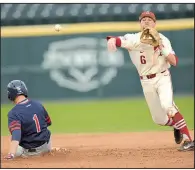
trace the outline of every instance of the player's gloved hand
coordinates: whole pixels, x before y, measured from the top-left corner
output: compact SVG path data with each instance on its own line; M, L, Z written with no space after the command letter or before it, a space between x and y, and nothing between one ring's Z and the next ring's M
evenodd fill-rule
M8 155L4 158L7 160L13 160L14 158L14 154L8 153Z
M110 38L107 43L107 45L108 51L113 52L117 51L116 43L116 39L114 38Z
M157 30L154 28L152 28L148 27L144 29L141 34L140 40L142 43L149 44L155 47L159 46L160 44L160 40L161 42L160 36Z

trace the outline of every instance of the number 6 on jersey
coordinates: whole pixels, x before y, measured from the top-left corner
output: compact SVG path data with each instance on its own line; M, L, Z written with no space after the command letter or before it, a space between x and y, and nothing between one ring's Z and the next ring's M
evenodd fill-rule
M140 58L141 64L146 64L146 60L144 55L141 55Z
M33 119L35 122L37 133L41 132L40 125L38 118L36 114L34 114Z

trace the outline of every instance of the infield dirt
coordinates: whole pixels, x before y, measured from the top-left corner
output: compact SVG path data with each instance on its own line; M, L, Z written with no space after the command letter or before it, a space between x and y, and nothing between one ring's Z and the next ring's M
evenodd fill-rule
M1 167L4 168L194 168L194 151L182 152L177 151L177 149L180 145L175 144L173 136L173 132L167 131L165 132L148 132L126 133L116 133L94 134L60 134L52 136L52 146L65 148L68 150L64 153L55 153L54 155L48 154L39 157L29 158L16 158L15 160L11 161L4 160L3 157L7 154L9 145L9 137L1 136ZM191 131L192 137L194 138L193 131Z

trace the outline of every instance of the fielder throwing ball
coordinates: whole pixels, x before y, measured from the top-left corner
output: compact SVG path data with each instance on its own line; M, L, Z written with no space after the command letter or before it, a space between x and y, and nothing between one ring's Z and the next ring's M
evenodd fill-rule
M47 127L51 125L51 120L47 112L43 106L38 101L30 100L26 97L28 97L27 87L26 87L25 83L19 80L13 80L8 84L7 88L8 98L14 102L15 106L8 114L8 124L9 130L12 136L10 146L9 152L5 159L12 159L15 157L25 157L37 155L51 151L50 136L51 134Z
M175 142L178 144L182 143L181 147L177 150L182 151L194 150L194 142L191 137L184 118L175 104L173 98L173 90L172 86L171 75L169 69L171 65L176 66L178 62L178 58L175 53L168 38L162 34L157 32L155 28L156 24L156 18L153 12L146 11L146 12L141 13L139 19L141 30L140 32L133 34L127 34L123 36L115 37L111 36L107 37L107 42L108 50L112 52L117 50L117 47L121 47L126 49L129 53L131 60L137 69L140 79L143 90L144 95L154 122L160 125L169 126L173 127L174 131Z

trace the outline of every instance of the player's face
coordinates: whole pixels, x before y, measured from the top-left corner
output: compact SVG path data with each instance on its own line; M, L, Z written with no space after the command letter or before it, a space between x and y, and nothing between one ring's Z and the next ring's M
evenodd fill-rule
M147 27L151 27L154 28L156 24L153 20L154 19L152 19L149 17L145 17L141 20L140 25L142 30L143 29Z

